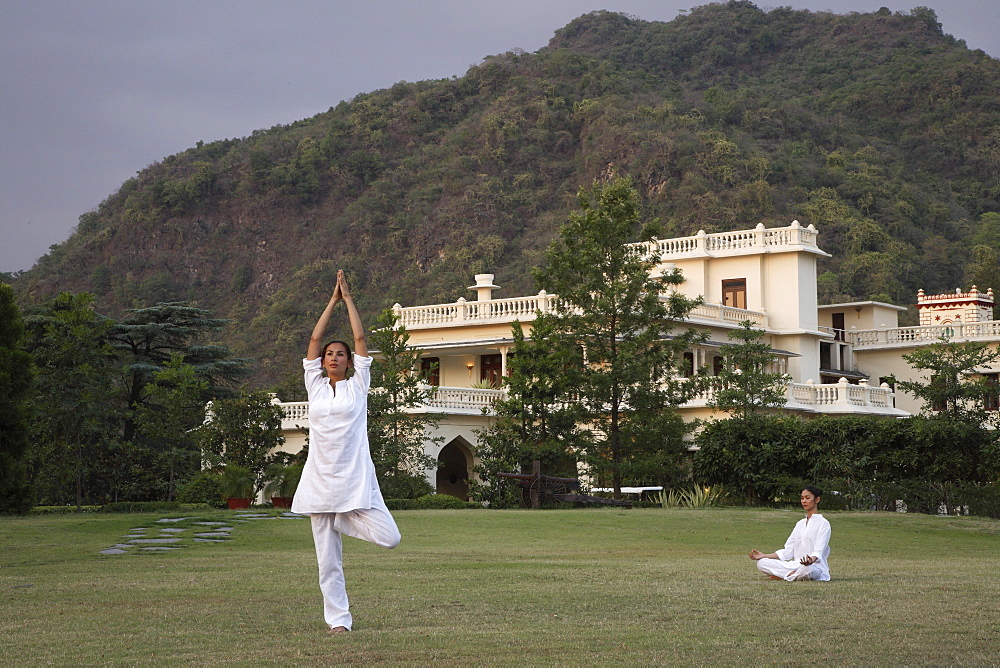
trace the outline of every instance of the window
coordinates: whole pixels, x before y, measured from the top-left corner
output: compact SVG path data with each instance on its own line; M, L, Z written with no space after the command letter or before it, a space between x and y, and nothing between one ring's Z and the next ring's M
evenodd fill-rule
M832 351L832 344L827 342L820 342L820 368L825 369L834 369Z
M433 386L440 386L440 360L436 357L422 357L420 363L421 378L427 383Z
M746 278L740 278L738 279L727 279L722 281L722 301L723 305L742 309L746 309Z
M723 369L724 359L722 355L717 355L713 357L712 364L712 372L714 376L718 376L722 373Z
M493 388L500 388L502 380L502 357L499 353L498 354L482 355L480 358L480 380L485 383L489 383Z
M986 397L984 403L985 410L990 411L996 411L1000 410L1000 373L993 373L991 374L984 374L984 378L991 391Z
M684 377L689 378L694 376L694 352L683 352L682 372Z
M832 321L832 329L834 329L835 336L835 340L840 341L845 341L845 313L834 313L831 315Z

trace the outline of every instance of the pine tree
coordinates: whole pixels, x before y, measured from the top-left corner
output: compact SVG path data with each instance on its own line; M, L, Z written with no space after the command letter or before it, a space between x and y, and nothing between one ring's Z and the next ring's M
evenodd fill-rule
M769 366L774 362L775 356L769 345L763 343L764 331L753 328L752 322L744 321L739 329L729 333L729 338L739 343L722 345L723 366L715 380L717 387L709 406L716 410L727 411L736 419L746 419L755 412L771 408L779 408L785 404L785 392L783 375L769 370Z
M547 328L556 351L573 345L582 351L582 363L566 370L567 379L574 384L573 391L582 411L585 448L581 453L599 477L607 480L618 499L623 482L642 483L673 477L684 451L681 439L686 429L675 408L697 390L697 384L674 374L680 354L701 336L689 328L681 332L679 324L697 303L670 289L684 281L680 272L655 273L659 258L654 241L655 226L641 222L639 198L630 178L619 177L579 191L579 211L573 212L546 254L546 265L535 273L540 285L559 296L554 312L537 316L535 327Z
M387 309L377 319L377 325L370 337L372 347L378 351L379 359L372 367L372 390L369 395L368 430L370 450L383 493L388 498L413 498L434 491L426 481L425 472L435 466L434 459L424 454L425 440L440 441L437 437L430 437L439 420L435 414L416 409L425 406L433 390L418 373L421 354L408 346L409 335L404 325L399 325L393 312Z
M494 422L479 432L477 479L471 485L474 497L494 507L517 506L521 496L518 486L498 474L529 470L536 459L545 474L563 477L577 477L576 456L585 450L580 427L584 419L581 404L574 400L573 374L567 371L582 365L582 352L571 340L553 335L554 319L536 318L529 338L518 321L513 324L513 347L508 356L508 375L504 380L505 397L493 404Z

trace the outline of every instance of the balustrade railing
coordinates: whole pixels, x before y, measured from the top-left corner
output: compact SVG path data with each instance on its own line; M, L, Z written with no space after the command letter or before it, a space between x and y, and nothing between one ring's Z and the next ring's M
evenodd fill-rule
M886 383L878 387L865 384L851 384L843 377L838 383L826 384L817 384L812 382L800 383L789 382L785 385L786 399L786 408L808 407L818 412L890 412L896 414L903 414L893 407L894 393ZM686 405L692 407L709 404L714 398L720 386L712 385L691 399Z
M804 246L817 249L816 240L818 233L812 224L803 228L796 220L789 227L766 229L761 223L754 229L709 234L701 230L695 236L659 240L655 242L657 252L661 261L668 261L674 257L709 254L716 252L741 251L781 246Z
M495 401L507 394L503 390L446 387L438 387L426 404L429 409L456 409L481 411L483 409L489 409Z
M849 330L845 332L846 340L854 345L855 349L859 349L889 345L905 345L913 343L931 343L946 338L952 341L986 340L1000 338L1000 320L981 322L918 326L864 330Z
M749 320L756 326L766 328L768 322L766 314L760 312L715 304L701 304L690 311L690 318L705 319L737 325Z
M544 291L535 296L484 301L467 302L463 300L452 304L408 307L394 307L398 322L410 329L448 325L494 322L532 321L537 311L544 313L552 311L559 302L557 295L547 295ZM737 325L747 320L759 327L767 328L768 319L765 313L715 304L703 304L691 310L692 319L709 320L726 324Z
M308 402L284 402L276 404L281 408L283 413L282 428L288 430L294 429L297 426L307 427L308 423L309 406Z
M536 311L546 313L552 310L558 302L558 296L549 295L542 291L537 295L525 297L468 302L463 297L453 304L444 304L408 307L404 308L397 304L393 307L398 323L410 329L427 326L495 321L510 322L517 320L529 321L534 319Z
M845 378L836 384L801 383L790 382L785 385L786 395L786 408L807 408L820 412L867 412L905 414L893 407L894 393L886 383L878 387L865 384L850 384ZM441 413L481 414L485 408L488 415L493 403L506 395L505 390L447 387L437 387L422 409ZM292 402L278 404L284 412L283 428L288 430L308 425L308 402ZM712 383L681 406L691 408L706 405L713 400L721 386L717 383Z

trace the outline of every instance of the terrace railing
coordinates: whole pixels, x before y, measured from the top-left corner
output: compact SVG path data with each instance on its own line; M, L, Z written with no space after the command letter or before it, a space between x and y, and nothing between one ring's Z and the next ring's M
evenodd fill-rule
M542 291L536 296L469 302L461 298L456 303L409 307L404 308L397 304L393 307L398 323L410 330L446 326L458 326L479 323L508 323L516 321L528 322L534 319L536 311L547 313L553 310L559 302L558 295L550 295ZM702 304L691 311L691 320L710 321L725 325L737 325L748 319L759 327L766 328L768 321L765 313L715 304Z
M880 413L894 415L907 415L894 407L894 391L886 384L877 387L866 384L852 384L842 377L838 383L826 384L817 384L810 381L803 383L788 382L785 386L785 408L803 410L822 413ZM715 397L718 387L709 387L687 403L687 407L707 406Z
M789 227L768 229L759 223L755 229L708 234L701 229L695 236L666 239L653 242L661 262L666 262L672 259L719 253L764 251L780 247L802 247L822 253L816 243L818 232L812 224L803 228L796 219Z
M823 413L879 413L899 416L907 414L894 408L894 393L886 383L878 387L865 384L851 384L843 377L838 383L828 384L810 383L786 383L786 408ZM424 406L415 410L445 414L480 415L485 411L489 414L494 401L507 395L504 390L448 387L438 387ZM308 425L308 402L294 402L279 404L284 411L283 429L289 430ZM681 407L694 408L705 406L714 398L717 387L708 387Z
M853 345L856 350L890 346L906 347L910 345L932 343L944 338L957 342L970 341L1000 341L1000 320L982 322L872 329L868 330L849 330L845 332L846 340Z
M548 294L543 290L536 296L468 302L462 297L456 303L408 307L404 308L397 304L393 308L399 324L404 325L409 329L434 326L466 324L480 322L498 322L529 321L534 319L536 310L545 313L553 309L558 300L557 296Z
M690 311L690 320L707 320L734 325L738 325L749 320L754 326L767 329L768 323L767 315L761 312L715 304L701 304Z

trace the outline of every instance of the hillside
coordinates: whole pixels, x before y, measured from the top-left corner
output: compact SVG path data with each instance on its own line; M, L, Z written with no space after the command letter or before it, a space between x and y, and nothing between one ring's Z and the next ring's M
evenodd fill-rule
M513 52L487 58L460 78L409 83L359 96L315 116L239 138L198 145L147 167L80 220L74 235L14 281L23 304L37 303L63 291L93 291L100 309L112 315L160 301L188 300L234 322L225 337L236 353L257 359L256 385L269 384L292 372L338 267L348 271L368 321L385 306L451 301L465 295L475 272L494 272L503 297L535 292L529 272L575 202L576 189L611 171L631 174L666 237L799 221L819 228L821 246L835 256L821 265L821 301L876 298L908 305L919 287L934 293L976 282L1000 288L1000 62L944 34L931 10L842 15L780 9L764 12L747 1L700 7L666 24L602 12L582 16L557 32L547 46L533 54Z

